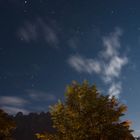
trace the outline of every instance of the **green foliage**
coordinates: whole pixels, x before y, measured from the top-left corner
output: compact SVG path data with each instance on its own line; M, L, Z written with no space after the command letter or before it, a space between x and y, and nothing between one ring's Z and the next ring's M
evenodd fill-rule
M87 81L85 81L81 84L76 83L78 82L74 82L69 86L67 87L66 94L66 99L65 103L60 102L60 101L55 105L50 108L50 111L53 122L53 126L58 131L54 134L38 134L38 138L42 139L43 140L76 140L107 140L111 139L116 140L125 140L125 139L129 140L133 139L132 135L131 134L131 130L129 130L129 125L130 125L127 121L123 122L120 121L120 117L124 115L124 113L127 109L125 105L119 103L117 99L113 97L111 100L108 96L104 96L100 94L97 90L95 85L91 86L89 85Z
M12 140L11 135L12 132L15 128L15 124L12 119L8 116L8 114L4 112L4 111L0 109L0 140Z

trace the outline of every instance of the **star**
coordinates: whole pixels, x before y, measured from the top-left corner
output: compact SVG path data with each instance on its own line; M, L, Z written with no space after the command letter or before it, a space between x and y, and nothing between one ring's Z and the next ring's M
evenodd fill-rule
M114 10L112 10L111 12L112 16L114 14Z

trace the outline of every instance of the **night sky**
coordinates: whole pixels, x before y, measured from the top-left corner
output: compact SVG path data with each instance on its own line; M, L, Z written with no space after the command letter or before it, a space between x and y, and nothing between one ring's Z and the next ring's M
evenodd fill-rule
M0 107L7 111L9 113L14 114L21 110L25 114L32 112L48 111L48 106L56 103L58 99L64 99L64 95L66 86L75 80L81 83L84 80L88 80L90 84L96 84L101 93L106 95L115 96L123 103L128 106L128 110L126 114L126 118L132 120L132 129L134 129L136 134L140 134L140 54L140 0L106 0L28 0L0 0Z

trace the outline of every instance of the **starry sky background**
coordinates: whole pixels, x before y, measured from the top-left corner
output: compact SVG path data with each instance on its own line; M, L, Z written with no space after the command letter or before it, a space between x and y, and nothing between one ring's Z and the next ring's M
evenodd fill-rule
M140 7L139 9L140 1L138 0L119 0L115 1L109 0L106 1L102 0L25 0L0 0L0 107L10 113L14 114L21 110L25 114L32 112L48 111L48 106L57 102L58 99L64 99L65 87L74 80L81 82L86 79L92 84L96 84L101 93L106 94L113 95L128 106L128 110L126 114L126 118L132 120L132 129L134 129L136 135L140 135L140 84L140 60Z

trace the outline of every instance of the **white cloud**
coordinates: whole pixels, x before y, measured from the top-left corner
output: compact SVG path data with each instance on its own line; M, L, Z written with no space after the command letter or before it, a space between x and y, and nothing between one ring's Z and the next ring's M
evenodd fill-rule
M103 37L103 45L105 48L106 49L101 52L104 57L107 58L108 58L118 55L119 51L118 53L118 47L119 49L121 45L120 42L120 37L122 34L122 30L118 28L116 28L115 32L109 34L111 35Z
M140 137L140 130L136 130L132 133L134 137Z
M22 112L24 114L28 114L30 112L28 110L21 108L8 106L2 106L2 109L8 113L9 114L15 114L19 112Z
M104 69L103 74L104 72L103 80L104 78L105 82L112 82L114 77L119 77L123 66L127 64L128 60L129 59L125 56L120 56L119 48L121 47L120 40L121 35L122 37L122 30L118 28L116 28L115 32L111 33L109 36L103 37L103 45L105 49L100 53L101 55L105 60L103 61L104 65L103 64L104 68L102 69Z
M34 41L38 38L37 28L35 24L34 23L26 22L25 22L23 27L20 28L18 32L18 34L23 40L27 42Z
M16 114L18 112L24 112L22 113L27 114L32 111L38 109L36 108L41 108L43 109L42 105L47 102L52 102L57 100L56 96L53 94L48 93L38 90L34 90L30 89L25 91L26 92L26 96L27 97L23 98L12 96L0 96L0 107L6 111L7 113L12 114ZM35 104L37 105L34 107L30 106L32 105ZM27 105L29 109L30 108L29 110L27 109Z
M68 61L68 62L76 71L81 72L89 73L90 74L94 72L96 73L100 73L101 69L100 63L99 62L92 59L88 59L84 58L83 57L79 55L74 55L76 56L71 56Z
M116 28L115 32L109 34L109 36L107 36L103 37L103 44L102 44L104 48L103 50L99 52L99 57L98 55L97 59L91 58L85 58L79 55L75 55L71 56L68 60L69 65L75 69L78 72L82 73L82 72L86 73L91 74L95 73L99 75L104 82L109 84L110 86L108 93L110 96L110 97L114 96L118 97L121 92L122 87L121 86L120 82L118 80L120 76L123 66L127 64L128 62L128 58L125 56L121 56L119 50L120 46L121 48L120 38L122 35L122 30L118 28ZM115 82L116 81L118 82Z
M4 105L17 106L23 106L28 103L28 101L24 99L18 97L8 96L1 96L0 99L0 105Z
M135 130L133 133L133 134L135 137L139 137L140 135L140 130Z
M40 29L42 33L41 37L43 37L45 41L51 45L57 45L59 41L56 29L52 26L54 25L47 24L46 22L39 18L37 22L39 23L37 23L39 28L40 28L39 31Z
M122 57L122 58L118 56L113 56L109 62L108 64L104 65L104 77L103 77L105 81L112 82L113 78L114 78L117 77L115 78L119 77L120 74L123 66L126 64L127 64L128 61L127 57Z
M42 91L36 90L27 90L27 92L30 98L35 101L55 101L57 99L55 95L47 93Z
M19 38L24 41L28 43L33 41L37 41L41 40L47 43L52 46L54 46L58 45L59 42L57 29L55 28L53 24L49 23L44 20L40 18L36 19L37 20L30 22L32 21L27 21L19 28L18 33L17 32Z
M12 114L16 114L18 112L23 112L24 114L28 114L29 111L25 109L24 110L25 106L29 103L29 101L22 98L17 97L13 96L1 96L0 99L0 104L1 108L5 110L7 113Z
M122 88L121 83L112 83L109 89L108 93L110 96L111 99L113 95L114 96L117 98L119 98L119 94L121 93Z

